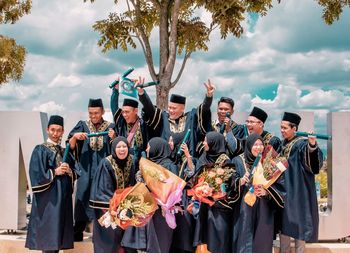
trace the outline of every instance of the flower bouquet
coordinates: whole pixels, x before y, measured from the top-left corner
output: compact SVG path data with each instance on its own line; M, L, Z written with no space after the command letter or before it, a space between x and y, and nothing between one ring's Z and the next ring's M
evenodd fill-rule
M153 215L158 208L155 200L144 184L139 182L134 187L130 187L123 189L119 189L114 193L113 197L110 201L110 206L109 211L104 214L99 220L99 222L102 226L107 227L111 226L114 230L118 226L125 230L130 226L140 227L146 225Z
M167 223L173 230L176 226L176 222L175 218L174 213L182 209L174 205L181 202L182 192L186 184L186 182L179 177L160 165L153 162L144 158L141 158L139 164L142 176L148 188L149 188L158 204L161 206L163 215L165 218Z
M249 190L246 194L244 198L245 201L248 205L253 206L256 200L256 197L254 193L254 188L261 185L264 189L268 189L272 184L276 182L283 172L287 169L288 165L287 158L279 156L279 154L275 151L271 145L268 145L264 150L261 161L258 163L257 167L253 176L253 180L252 185Z
M227 166L224 167L220 164L216 164L211 168L205 168L203 172L198 176L198 180L196 185L191 189L187 190L188 196L192 196L192 203L188 206L187 210L193 214L193 209L194 205L192 205L198 201L202 203L205 203L211 206L214 205L215 201L221 200L225 198L227 194L226 193L226 186L225 182L230 179L234 171L235 170Z

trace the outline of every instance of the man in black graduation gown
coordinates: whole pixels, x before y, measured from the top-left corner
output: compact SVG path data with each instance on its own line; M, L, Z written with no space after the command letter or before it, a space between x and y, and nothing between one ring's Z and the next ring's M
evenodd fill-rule
M228 97L221 97L218 102L217 109L217 119L212 121L212 130L224 134L224 135L230 132L232 132L235 137L238 138L242 139L242 138L246 137L244 131L243 125L241 125L237 123L233 120L231 118L234 113L234 100Z
M244 147L242 147L244 138L247 138L247 132L245 132L244 125L239 124L230 118L234 113L234 102L232 98L226 97L221 97L218 102L217 107L217 119L212 121L211 116L211 112L204 115L204 121L211 121L210 131L215 131L220 133L224 135L225 139L227 142L228 155L232 158L243 152ZM201 143L197 146L200 154L203 149L203 145Z
M207 84L205 84L207 92L203 102L198 108L194 108L190 111L185 113L186 97L176 94L172 94L168 106L168 111L163 111L153 105L147 93L142 89L138 88L139 99L143 106L143 116L146 123L155 133L157 135L168 141L172 133L181 133L184 138L190 128L190 136L187 143L191 156L197 156L196 147L198 142L204 139L205 134L210 128L210 120L204 121L205 117L203 116L210 113L210 108L215 87L211 83L209 79Z
M80 177L77 181L77 190L75 198L74 221L74 241L83 241L83 232L85 229L88 222L94 220L94 210L89 206L90 190L91 184L99 163L102 159L111 154L110 143L115 135L113 124L103 119L104 109L103 104L101 99L90 99L88 105L89 119L85 121L79 121L69 134L68 137L71 150L73 150L76 158L80 163L82 168L82 172ZM87 138L87 134L92 133L104 132L109 131L108 135Z
M57 252L61 249L68 249L73 248L73 218L72 197L74 181L77 177L74 166L74 160L70 156L63 164L62 161L64 151L59 144L64 131L63 126L63 118L57 115L50 116L47 131L48 137L47 141L40 145L37 145L33 151L30 162L29 171L33 194L33 199L25 247L34 250L41 250L45 253L52 253Z
M252 111L251 112L246 121L247 129L248 127L249 134L253 133L257 133L258 134L263 138L263 142L265 146L270 145L274 148L276 152L279 152L281 147L281 140L264 129L264 124L268 116L268 115L265 111L258 107L253 107Z
M288 159L288 169L284 172L286 193L285 206L281 214L281 232L280 236L281 246L281 253L290 253L290 237L295 238L296 249L296 253L304 252L305 246L305 242L317 242L318 238L318 230L319 220L315 181L315 174L318 174L323 162L323 154L316 142L316 138L311 136L307 138L300 137L296 137L295 133L301 120L300 116L294 113L285 112L282 119L281 126L281 133L283 137L282 149L280 154Z
M116 85L113 90L111 97L111 104L110 104L113 115L115 126L115 131L118 136L123 136L127 138L130 149L129 150L130 154L134 156L134 161L137 161L141 156L141 152L146 150L148 140L149 140L151 135L152 135L143 119L138 116L138 101L132 99L126 98L124 99L123 104L120 109L118 105L119 97L119 85Z

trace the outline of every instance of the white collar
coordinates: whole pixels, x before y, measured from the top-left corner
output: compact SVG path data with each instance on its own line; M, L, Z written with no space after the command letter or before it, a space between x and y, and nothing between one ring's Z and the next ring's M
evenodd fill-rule
M47 142L55 145L59 145L59 144L53 141L49 138L48 137Z

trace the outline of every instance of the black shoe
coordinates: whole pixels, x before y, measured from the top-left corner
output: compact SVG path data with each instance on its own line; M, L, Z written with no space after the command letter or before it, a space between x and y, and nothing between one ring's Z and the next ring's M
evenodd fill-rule
M79 242L83 241L83 233L76 233L78 234L74 234L74 240L75 242Z

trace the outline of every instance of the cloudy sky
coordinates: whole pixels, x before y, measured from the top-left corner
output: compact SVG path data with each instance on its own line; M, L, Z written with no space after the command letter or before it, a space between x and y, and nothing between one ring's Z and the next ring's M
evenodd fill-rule
M173 91L189 97L187 108L198 105L202 99L205 92L203 82L210 78L217 88L216 99L225 93L235 99L237 111L249 111L255 105L267 110L270 114L267 126L277 134L281 112L285 110L294 111L311 110L316 112L316 130L325 132L326 113L330 111L341 111L350 109L350 35L349 31L350 13L347 8L339 20L331 26L326 25L321 18L322 10L314 0L300 0L290 1L282 0L281 4L275 4L266 17L249 16L245 25L245 34L239 39L230 37L224 42L216 32L211 37L208 52L196 52L188 63L180 82ZM71 0L59 1L47 0L34 2L31 14L24 17L14 25L0 26L0 32L16 39L18 43L26 47L28 51L24 77L19 83L10 83L0 88L0 110L34 110L65 115L68 110L85 112L89 98L102 97L109 108L110 92L108 84L129 67L135 67L134 76L142 75L150 80L141 49L124 52L114 51L104 55L97 45L99 35L91 29L94 22L107 17L108 13L116 9L112 0L97 1L93 4L85 3L81 0ZM205 13L198 12L203 19L208 20L209 16ZM157 49L157 38L153 37L153 46ZM154 101L154 88L148 89Z

